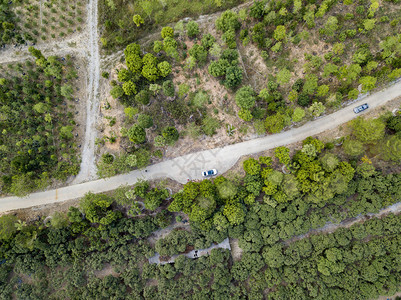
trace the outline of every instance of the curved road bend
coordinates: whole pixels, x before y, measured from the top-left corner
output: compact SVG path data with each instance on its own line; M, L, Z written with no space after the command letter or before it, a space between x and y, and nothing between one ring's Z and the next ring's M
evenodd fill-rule
M225 147L202 151L186 155L149 166L146 170L136 170L129 173L115 176L107 179L103 179L72 185L58 189L35 193L23 198L13 197L0 198L0 212L75 199L83 196L90 191L98 193L113 190L124 184L132 185L139 179L155 179L167 177L184 184L189 179L201 179L201 170L215 168L222 174L231 168L241 156L253 154L266 150L300 141L306 138L334 128L353 119L358 116L353 111L354 107L367 102L372 110L401 95L401 81L380 91L355 102L351 105L345 107L334 113L307 123L301 127L292 129L288 131L231 145Z

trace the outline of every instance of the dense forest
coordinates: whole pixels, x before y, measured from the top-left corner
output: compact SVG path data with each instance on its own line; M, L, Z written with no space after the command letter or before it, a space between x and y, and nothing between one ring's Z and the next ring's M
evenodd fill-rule
M357 119L352 122L350 135L333 143L324 143L314 138L307 138L300 149L292 153L288 147L276 148L272 157L249 158L243 161L244 176L219 176L214 179L188 183L179 191L171 196L164 182L155 184L140 180L134 187L123 186L111 194L88 194L80 200L79 208L70 207L68 213L56 212L49 218L39 220L28 224L11 215L0 216L1 295L5 300L14 297L21 299L63 298L110 299L201 299L212 297L216 299L368 299L398 291L401 275L398 260L399 253L400 217L392 214L378 218L368 215L399 201L401 194L401 176L399 172L401 115L386 114L378 119ZM172 265L149 264L148 260L157 250L162 259L194 249L203 249L228 237L237 241L243 252L240 260L233 260L228 250L213 249L211 255L192 260L180 255ZM336 224L363 215L367 215L354 225L341 228L330 234L317 234L310 231L324 226L328 222ZM175 229L155 242L148 239L158 228L165 228L175 222ZM182 212L189 217L190 227L184 224ZM386 168L375 168L375 164Z
M72 81L76 79L77 75L71 56L64 58L52 56L44 57L40 51L30 46L30 53L35 57L35 61L28 60L8 67L2 66L2 77L0 81L0 112L1 116L0 125L1 134L0 139L0 149L2 157L0 164L1 180L1 193L12 193L16 195L24 195L38 189L43 189L55 180L65 180L68 176L77 174L79 170L79 164L78 149L73 132L75 126L72 96L74 92Z

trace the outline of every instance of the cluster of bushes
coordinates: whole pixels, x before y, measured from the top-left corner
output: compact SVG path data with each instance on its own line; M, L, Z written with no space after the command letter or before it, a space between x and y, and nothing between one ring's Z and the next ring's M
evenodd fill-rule
M196 44L186 53L186 45L175 38L174 29L170 27L164 27L161 31L162 41L158 40L153 43L153 53L147 53L143 55L139 45L135 44L128 45L124 52L127 68L118 69L118 81L111 81L112 86L111 95L119 100L125 107L124 111L126 116L122 130L121 135L128 151L117 157L107 153L103 155L98 165L98 174L102 177L106 177L135 168L141 168L148 164L152 156L157 158L161 156L161 149L168 145L173 145L179 138L178 126L189 124L187 133L195 138L202 134L213 135L220 126L219 121L208 114L206 106L209 102L209 96L205 91L192 92L186 83L175 85L171 79L172 64L186 58L186 66L193 64L201 65L206 63L211 48L216 45L214 37L209 34L202 36L200 44ZM238 51L227 49L222 52L220 61L225 62L235 67L235 72L240 75L238 85L242 78L242 71L238 67ZM191 21L186 25L188 35L192 37L201 36L197 22ZM115 142L115 138L107 137L110 142ZM154 135L154 139L148 139L150 134ZM230 75L232 82L236 79ZM108 74L103 74L106 78Z
M65 60L54 56L44 57L40 51L31 47L29 50L36 59L35 64L28 60L23 64L16 65L15 69L0 79L1 103L0 109L2 116L0 124L1 131L0 144L2 159L0 164L2 192L24 195L34 190L46 187L53 179L64 180L69 176L78 174L79 168L78 148L74 140L73 132L75 123L72 111L66 110L67 104L71 106L72 95L74 91L71 81L77 77L70 56Z
M170 24L186 17L191 17L195 19L198 16L228 9L245 1L241 0L227 0L223 1L217 0L197 0L189 2L184 0L168 1L145 0L129 4L121 0L101 0L99 4L100 23L104 25L101 41L105 50L110 51L124 47L128 44L133 42L144 36L150 32L168 24ZM188 31L191 33L196 32L190 27Z
M271 2L264 0L256 2L248 9L243 9L236 13L227 10L216 20L216 28L223 33L222 37L228 48L236 48L236 38L238 30L241 29L239 36L245 47L251 41L257 44L268 67L272 67L275 76L269 75L268 87L259 91L258 100L251 109L240 105L239 117L246 121L256 120L254 125L258 133L263 133L263 126L269 133L277 133L292 122L299 122L305 117L317 117L324 113L327 107L338 107L344 99L355 99L359 96L358 84L362 85L362 92L368 92L375 88L377 84L393 80L401 76L401 62L399 22L390 22L387 13L394 9L394 4L362 1L358 1L357 5L351 5L352 1L343 4L333 0L328 0L315 2L299 0L286 2ZM292 48L304 41L311 44L311 37L315 32L331 50L324 55L304 52L305 63L302 77L294 78L295 63L288 58ZM223 76L228 64L223 59L210 63L209 72L214 76ZM345 16L330 16L331 8L347 5ZM380 32L387 32L384 36L380 34L380 41L371 42ZM343 63L348 57L352 57L349 62Z

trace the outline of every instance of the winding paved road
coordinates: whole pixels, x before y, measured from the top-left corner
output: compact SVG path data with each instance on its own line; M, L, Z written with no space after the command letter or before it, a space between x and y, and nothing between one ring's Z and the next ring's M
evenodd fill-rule
M228 171L237 161L241 156L253 154L270 149L300 141L306 138L334 128L353 119L357 116L353 111L354 107L367 102L371 109L381 106L401 95L401 81L398 82L376 93L359 100L350 105L343 108L336 112L307 123L302 126L288 131L227 146L193 153L152 165L145 170L136 170L126 174L119 175L106 179L101 179L60 188L31 194L24 198L8 197L0 199L0 212L70 200L81 197L90 191L98 193L113 190L124 184L132 185L139 179L146 179L150 180L168 177L181 183L185 183L189 179L201 179L201 171L206 169L215 168L221 173Z

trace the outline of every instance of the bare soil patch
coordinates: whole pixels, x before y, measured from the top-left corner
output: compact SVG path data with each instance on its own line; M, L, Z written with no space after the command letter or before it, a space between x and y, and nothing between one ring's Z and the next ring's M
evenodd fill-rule
M95 276L98 278L102 279L107 276L111 275L115 277L118 277L119 275L119 273L115 272L111 264L107 263L106 263L104 268L103 269L99 271L97 270L93 271Z

